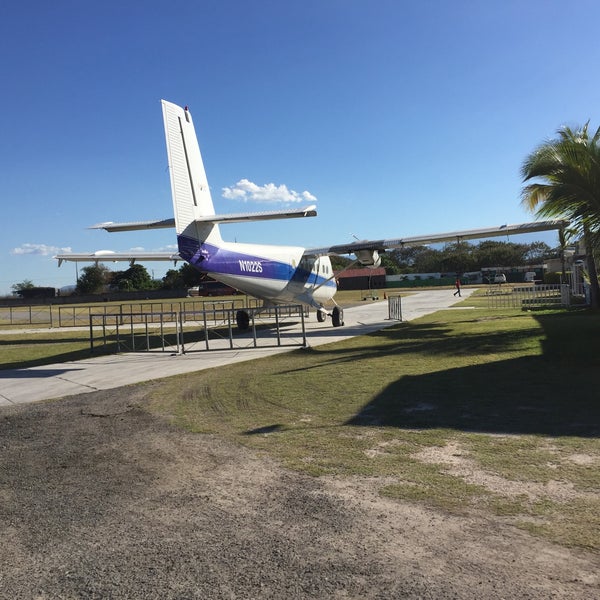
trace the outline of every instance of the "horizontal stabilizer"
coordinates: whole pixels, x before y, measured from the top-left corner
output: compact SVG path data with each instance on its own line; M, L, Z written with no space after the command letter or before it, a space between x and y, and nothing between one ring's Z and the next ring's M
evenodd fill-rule
M360 250L381 251L408 246L413 246L447 242L458 242L475 239L487 239L487 238L562 229L569 223L562 220L552 220L485 228L402 238L394 239L358 241L350 243L324 247L307 249L305 255L313 256L324 255L337 255L354 254Z
M132 264L143 261L147 262L160 261L168 261L177 262L183 260L177 252L173 253L151 252L134 252L124 253L102 250L90 253L71 253L59 254L53 257L59 261L59 266L64 262L92 262L96 263L105 262L116 262L123 261Z
M289 210L265 211L261 212L213 215L197 218L196 222L229 223L236 223L250 221L256 221L293 218L313 217L317 216L316 207L314 205L301 209Z
M280 219L311 217L317 216L316 207L313 205L302 209L270 211L216 215L211 215L195 218L196 223L234 223ZM166 228L171 228L175 227L175 218L167 218L169 219L140 221L118 223L110 221L97 224L89 227L89 229L102 229L108 232L117 232Z
M169 218L171 219L157 220L139 221L118 223L112 222L106 222L97 224L89 227L89 229L103 229L109 232L115 232L166 228L170 228L175 227L175 218Z

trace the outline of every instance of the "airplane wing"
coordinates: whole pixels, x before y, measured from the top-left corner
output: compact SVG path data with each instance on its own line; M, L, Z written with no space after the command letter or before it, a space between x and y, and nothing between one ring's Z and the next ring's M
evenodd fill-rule
M477 229L392 239L372 240L363 240L344 244L315 248L306 249L304 254L312 256L325 255L337 255L354 254L362 264L368 265L373 264L373 253L382 252L390 249L444 242L457 242L474 239L484 239L488 238L561 229L567 225L567 221L559 220L552 220Z
M238 213L218 215L210 215L196 219L196 222L217 223L233 223L279 219L312 217L317 216L316 206L312 205L305 208L290 210L264 211L260 212ZM175 218L167 218L169 219L126 222L121 223L109 222L99 223L88 228L91 229L103 229L109 232L117 232L149 229L170 228L175 228Z
M131 264L143 261L151 262L156 261L171 261L175 263L183 260L177 252L173 253L151 252L137 252L121 253L104 250L88 253L69 253L59 254L52 257L59 261L59 266L64 262L95 262L96 264L100 262L112 262L125 261Z

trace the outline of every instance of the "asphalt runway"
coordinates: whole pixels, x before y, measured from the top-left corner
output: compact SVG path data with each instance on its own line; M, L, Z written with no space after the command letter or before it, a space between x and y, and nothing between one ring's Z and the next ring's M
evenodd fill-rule
M173 352L135 352L92 357L88 359L21 369L0 370L0 406L29 403L99 390L104 390L164 377L251 360L278 353L291 351L299 346L279 346L238 348L180 354ZM388 319L388 302L384 301L368 302L344 310L344 327L332 328L330 321L318 323L313 315L305 321L307 345L312 347L342 340L392 326L399 321ZM402 321L411 321L422 316L450 307L473 294L474 289L463 289L461 298L453 296L453 290L444 289L419 292L402 298Z

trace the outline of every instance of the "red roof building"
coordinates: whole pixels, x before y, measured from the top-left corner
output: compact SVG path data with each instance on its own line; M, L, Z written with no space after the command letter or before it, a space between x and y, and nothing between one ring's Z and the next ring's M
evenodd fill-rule
M377 268L362 268L350 269L338 272L335 276L339 290L365 290L385 288L386 284L386 272L384 267Z

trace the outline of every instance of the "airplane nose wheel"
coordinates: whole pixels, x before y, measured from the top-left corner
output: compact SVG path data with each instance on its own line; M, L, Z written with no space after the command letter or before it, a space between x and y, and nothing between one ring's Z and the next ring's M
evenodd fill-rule
M334 327L344 326L343 314L343 310L339 306L335 306L332 311L332 323Z
M317 314L316 312L317 317L317 321L320 323L324 322L326 319L326 312L325 312L321 310L317 310Z

